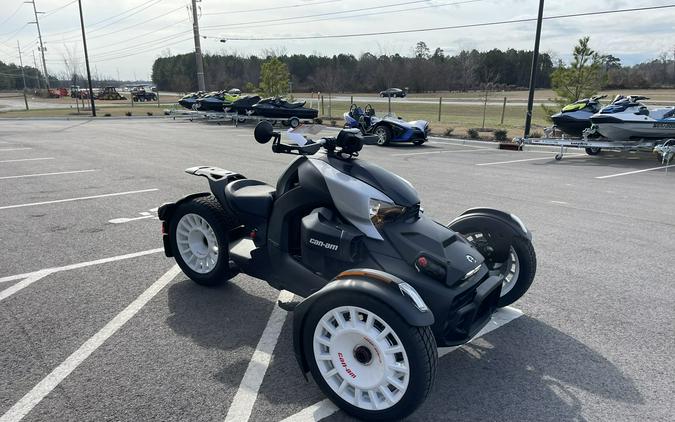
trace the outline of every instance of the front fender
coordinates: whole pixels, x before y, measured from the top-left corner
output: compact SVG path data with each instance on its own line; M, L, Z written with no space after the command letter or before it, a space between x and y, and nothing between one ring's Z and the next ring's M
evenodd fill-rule
M303 350L303 343L312 339L304 339L303 335L306 318L313 306L327 296L339 291L347 291L354 295L368 295L389 306L411 325L420 327L434 325L434 315L411 285L392 275L381 271L366 269L352 269L340 274L324 287L308 297L295 307L293 321L293 341L295 356L304 375L310 370Z
M170 231L171 221L177 207L182 203L191 199L211 195L207 192L202 192L185 196L177 201L172 203L165 203L158 208L158 217L162 225L162 237L164 249L166 257L172 257L173 255L170 244Z
M509 252L509 248L514 237L521 237L532 241L532 234L517 216L492 208L473 208L466 211L446 226L452 230L464 234L475 232L489 232L492 234L495 247L495 259L499 261L505 260Z

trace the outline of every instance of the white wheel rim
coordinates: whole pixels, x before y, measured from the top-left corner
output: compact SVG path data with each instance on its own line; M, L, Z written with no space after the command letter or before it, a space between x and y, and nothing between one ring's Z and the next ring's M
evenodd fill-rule
M206 274L213 270L217 264L219 251L217 238L212 228L206 220L197 214L190 213L184 215L178 222L176 230L176 240L181 257L191 270L201 274Z
M493 264L489 271L494 275L499 276L502 281L501 297L502 297L509 293L517 283L519 275L520 264L518 256L513 246L510 246L509 253L507 260L503 262ZM485 242L483 233L473 233L465 236L468 241L475 245L481 242Z
M408 387L410 375L410 365L404 346L395 332L384 320L372 312L359 307L343 306L328 311L319 321L315 329L313 341L314 358L321 374L326 382L339 397L356 407L367 410L382 410L392 407L402 399Z

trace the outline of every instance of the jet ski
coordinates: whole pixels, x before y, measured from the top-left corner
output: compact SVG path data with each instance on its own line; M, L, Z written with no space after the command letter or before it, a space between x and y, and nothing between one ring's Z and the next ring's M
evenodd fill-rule
M202 111L223 112L225 107L230 105L233 102L239 99L239 95L235 93L227 92L223 91L219 91L203 97L196 100L197 102L197 109Z
M591 121L595 130L610 141L650 140L670 138L675 138L675 107L649 108L640 102L650 98L642 96L629 96L627 97L618 97L609 105L603 108L591 117Z
M585 129L590 128L592 124L590 120L591 116L599 112L601 107L599 100L605 98L605 95L578 100L571 104L564 106L560 112L555 114L551 118L555 127L571 137L582 137Z
M258 103L261 99L261 97L256 95L251 96L247 95L248 96L243 96L232 102L227 108L228 111L235 113L239 115L247 115L253 113L253 106Z
M201 98L205 95L205 91L196 91L198 92L193 92L186 95L181 98L178 102L181 106L187 109L191 110L197 105L197 100Z
M271 118L287 118L296 117L300 119L315 119L318 115L318 110L304 107L306 103L305 101L299 102L289 102L282 98L278 97L274 98L268 98L260 100L258 103L252 106L253 114L259 116Z

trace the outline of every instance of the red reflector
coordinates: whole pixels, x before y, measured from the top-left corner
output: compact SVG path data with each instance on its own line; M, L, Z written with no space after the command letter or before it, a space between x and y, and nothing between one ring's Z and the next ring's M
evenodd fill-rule
M428 260L423 256L422 256L418 258L417 263L419 267L426 267L428 264Z
M250 237L251 239L255 239L256 237L257 232L254 230L250 232Z
M162 235L166 235L167 234L166 231L165 222L162 222L161 227L161 231Z

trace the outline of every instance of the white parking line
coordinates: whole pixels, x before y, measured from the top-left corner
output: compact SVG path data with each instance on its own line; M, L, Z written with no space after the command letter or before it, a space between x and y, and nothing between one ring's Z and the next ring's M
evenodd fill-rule
M318 421L327 417L335 413L339 410L330 400L326 399L282 420L281 422L297 422ZM506 324L523 315L523 312L518 309L510 307L505 307L498 310L493 314L492 318L480 332L469 341L469 343L478 338ZM438 354L439 358L464 346L456 346L454 347L438 348Z
M0 177L0 180L13 179L23 178L48 176L59 175L70 174L85 173L99 171L96 169L89 169L85 170L70 171L58 172L46 173L32 174L20 175L10 176L6 176Z
M675 164L672 165L655 167L651 168L633 171L626 172L615 174L608 175L595 177L597 179L603 179L616 177L634 174L650 171L662 169L666 169L671 167L675 167Z
M87 341L26 394L0 418L0 422L18 422L24 417L70 374L108 339L113 335L123 326L180 273L180 268L175 264L171 269L156 281L130 304Z
M522 162L542 160L552 160L552 157L542 157L538 158L532 158L515 160L495 162L485 163L481 163L475 165L479 166L485 166L503 164ZM567 154L569 155L565 155L565 157L570 158L582 156L586 156L586 154Z
M0 210L17 208L33 206L50 204L68 202L109 197L127 195L131 194L151 192L160 190L156 188L151 188L153 189L148 189L107 194L106 194L83 197L72 198L57 200L23 204L4 206L0 206Z
M391 156L408 156L423 155L430 154L451 153L474 152L485 150L495 150L492 148L487 148L483 147L483 148L476 147L476 148L468 150L467 149L453 150L431 151L411 153L393 154Z
M148 255L163 252L164 248L158 248L132 253L84 262L58 267L54 267L27 273L19 274L0 278L0 283L5 282L19 280L41 273L46 272L50 274L58 272L71 270L123 260Z
M28 161L53 160L55 158L53 157L45 157L43 158L32 158L16 159L4 160L0 160L0 163L21 162Z
M225 419L226 422L244 422L249 420L254 405L265 374L271 360L274 349L286 318L287 312L279 307L276 304L271 314L253 355L231 404ZM286 291L281 291L277 300L284 302L290 302L293 298L293 293Z
M0 152L11 151L12 151L31 150L32 148L27 147L25 148L0 148Z

